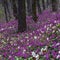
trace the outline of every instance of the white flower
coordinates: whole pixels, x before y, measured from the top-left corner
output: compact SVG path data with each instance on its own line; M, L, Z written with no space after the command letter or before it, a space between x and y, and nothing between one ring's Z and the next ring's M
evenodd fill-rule
M41 33L43 33L45 32L41 30Z
M0 30L4 30L4 28L3 28Z
M34 36L34 39L37 39L37 36Z
M36 54L33 50L32 55L34 57L36 57Z
M54 30L51 32L54 33L56 31Z
M28 46L31 47L31 45Z
M39 55L37 54L35 58L37 59L35 60L39 60Z
M26 41L29 42L29 40Z
M41 33L39 33L39 36L41 36Z
M50 28L52 25L53 24L50 24Z
M44 47L46 48L42 48L40 54L42 54L44 53L42 52L47 50L47 46Z
M56 58L59 59L60 58L60 54L59 56L58 54Z
M13 56L9 55L9 59L10 58Z
M33 51L32 54L32 56L36 58L36 60L39 60L39 55L37 54Z
M19 41L23 42L23 40L21 40Z
M57 43L56 46L60 45L60 43Z
M52 29L55 29L56 27L57 26L53 26Z
M35 33L34 30L33 33Z
M14 46L17 46L16 42L15 44L14 42Z
M41 52L45 49L41 48Z
M41 30L38 29L37 31L39 32Z
M56 21L55 19L54 23L58 22Z
M8 28L13 28L11 26Z
M57 52L60 54L60 51Z
M29 34L32 35L32 33Z
M25 38L29 38L27 35Z
M23 54L27 51L24 49L23 52Z
M20 49L20 46L18 46L18 49Z
M44 28L48 27L46 26L45 24Z
M47 39L48 40L49 40L48 36Z
M25 52L27 50L24 49L23 51Z
M39 55L44 54L41 52L39 52Z
M60 32L60 29L57 30Z
M47 50L47 47L49 46L45 46L44 50Z
M49 27L47 27L47 32L49 29Z

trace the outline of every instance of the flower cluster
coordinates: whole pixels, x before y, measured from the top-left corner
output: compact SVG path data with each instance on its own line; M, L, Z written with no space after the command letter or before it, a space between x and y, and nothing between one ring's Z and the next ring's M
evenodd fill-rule
M15 60L15 58L18 59L24 59L22 58L26 59L30 57L30 59L40 60L39 59L45 60L43 59L48 60L54 60L58 59L59 60L60 58L60 18L59 14L60 16L59 12L57 15L57 13L53 13L50 11L46 11L48 10L44 11L41 15L38 15L38 22L36 23L33 22L32 17L27 17L27 24L29 25L29 29L31 29L31 31L26 32L19 34L14 34L7 36L7 32L5 35L2 33L0 33L0 55L6 58L8 58L8 60ZM1 26L1 28L0 30L3 30L2 28L6 28L7 30L8 33L9 29L11 30L12 27L9 26L15 26L16 28L16 29L14 28L13 27L14 30L13 31L17 29L17 26L15 25L17 25L17 21L13 21L8 23L9 25L5 26L7 27ZM6 30L4 30L4 31L5 34ZM9 24L11 23L12 25ZM8 30L7 28L8 26Z

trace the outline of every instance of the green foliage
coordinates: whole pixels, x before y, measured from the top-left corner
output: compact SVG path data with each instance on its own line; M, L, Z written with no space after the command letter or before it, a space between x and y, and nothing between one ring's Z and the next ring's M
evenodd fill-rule
M31 56L30 58L26 59L29 60L33 60Z
M38 60L45 60L45 58L44 57L40 57L40 59Z
M18 58L19 57L15 57L15 60L24 60L22 57Z
M58 24L57 27L60 28L60 24Z

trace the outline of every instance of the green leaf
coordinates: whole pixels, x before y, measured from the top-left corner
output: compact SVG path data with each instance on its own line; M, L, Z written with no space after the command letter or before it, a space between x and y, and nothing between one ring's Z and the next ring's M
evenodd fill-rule
M58 24L57 27L60 28L60 24Z
M15 60L25 60L21 57L15 57Z
M21 56L19 59L20 60L24 60Z
M44 58L40 58L39 60L44 60Z
M26 60L33 60L33 58L31 57Z
M15 57L15 60L19 60L19 58L17 57Z
M40 59L38 60L45 60L45 58L44 57L40 57Z

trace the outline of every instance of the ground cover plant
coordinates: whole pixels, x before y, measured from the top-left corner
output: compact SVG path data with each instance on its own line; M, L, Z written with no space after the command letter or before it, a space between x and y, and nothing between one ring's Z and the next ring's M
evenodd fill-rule
M27 27L28 25L27 31L26 31L22 33L18 33L18 34L16 33L17 29L17 24L18 26L17 20L12 21L4 24L0 24L0 56L2 59L9 60L59 60L60 58L60 14L59 10L57 13L55 13L50 10L46 10L41 14L36 15L38 16L38 22L36 23L34 23L33 19L32 21L32 16L27 16L26 20L27 22Z

